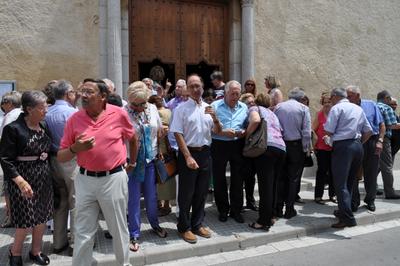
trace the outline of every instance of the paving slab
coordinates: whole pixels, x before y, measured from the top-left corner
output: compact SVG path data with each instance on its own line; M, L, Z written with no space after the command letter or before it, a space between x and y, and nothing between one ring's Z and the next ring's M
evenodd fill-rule
M274 242L296 238L300 239L304 237L331 230L330 225L336 221L332 214L334 209L337 208L336 204L327 201L325 205L320 205L313 202L313 189L301 191L301 196L307 203L294 206L298 212L297 216L289 220L279 219L269 232L251 229L247 224L257 220L257 212L247 210L243 213L245 224L239 224L230 218L224 223L218 222L218 214L211 195L206 205L205 225L209 227L212 233L212 238L206 239L198 237L198 244L188 244L179 238L176 228L176 217L174 211L168 216L160 217L160 225L168 231L168 237L164 239L158 238L152 231L144 212L142 211L142 221L141 244L138 252L130 254L130 260L133 265L145 265L164 262L169 265L175 260L187 258L190 265L190 258L230 251L240 251L252 247L264 245ZM388 200L378 197L376 201L377 212L370 212L362 205L355 215L358 224L362 225L391 220L400 218L400 201ZM106 266L115 265L115 259L113 253L112 241L104 237L104 232L107 228L105 221L99 220L99 229L95 237L96 246L93 253L94 259L93 265L102 265ZM59 255L51 254L52 246L52 233L48 229L44 236L43 252L50 255L51 265L63 266L71 264L71 258L63 254ZM8 260L7 253L9 247L13 240L14 229L6 229L0 228L0 266ZM27 236L23 252L25 265L30 265L27 255L30 248L31 236ZM400 190L400 171L395 171L395 189ZM4 219L5 212L4 203L0 203L0 221ZM306 178L304 187L308 188L314 181ZM274 247L277 250L284 250L286 244ZM289 242L290 246L303 244L296 242ZM363 197L363 186L361 182L360 189ZM393 226L389 221L386 226ZM237 252L238 256L244 253ZM207 263L212 264L209 260Z

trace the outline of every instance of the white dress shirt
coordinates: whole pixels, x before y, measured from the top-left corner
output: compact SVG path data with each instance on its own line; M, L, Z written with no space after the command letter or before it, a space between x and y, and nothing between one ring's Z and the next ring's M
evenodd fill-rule
M182 134L186 144L189 147L201 147L205 145L210 146L211 144L211 131L214 124L211 115L205 113L205 108L210 105L202 101L198 105L193 99L189 98L189 100L181 104L175 109L174 113L170 127L170 132L174 133L178 133Z
M9 112L5 115L4 114L4 118L1 124L0 131L0 137L1 139L3 129L4 127L14 121L18 118L22 111L21 108L15 108Z

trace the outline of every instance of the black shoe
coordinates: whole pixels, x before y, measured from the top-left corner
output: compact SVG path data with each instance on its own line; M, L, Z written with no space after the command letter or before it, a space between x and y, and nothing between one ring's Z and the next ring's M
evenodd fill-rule
M288 208L285 213L284 216L285 219L291 219L291 218L296 216L297 215L297 211L293 208Z
M245 207L245 209L249 209L254 211L258 211L259 210L258 206L254 203L249 203L251 204L247 204Z
M354 222L355 223L347 223L339 221L339 222L336 223L331 225L332 228L341 229L347 227L352 227L358 225Z
M296 198L295 202L301 204L305 204L305 202L302 198L298 197L299 198Z
M219 213L219 217L218 218L220 222L226 222L228 218L227 214L225 213Z
M34 255L30 252L29 253L29 258L37 264L42 265L48 265L50 262L50 260L48 256L42 253L40 253L37 255L36 256Z
M390 199L391 200L396 199L400 199L400 195L398 194L392 194L394 195L386 196L385 199Z
M376 210L376 206L375 206L374 202L369 202L371 203L366 203L366 207L369 211L374 212Z
M109 231L105 231L104 234L105 238L108 239L112 239L113 238Z
M159 226L155 227L154 226L153 230L155 234L161 238L166 238L168 234L167 231Z
M58 249L57 248L53 248L53 252L54 254L58 254L63 252L69 248L69 243L66 243L64 246Z
M338 203L337 198L336 196L332 196L331 198L330 196L330 201L337 204Z
M383 191L381 190L377 190L376 195L378 196L382 196L383 195Z
M283 211L281 208L279 210L278 208L275 212L275 216L278 218L282 218L284 216Z
M358 206L352 206L351 209L353 213L358 211Z
M9 265L12 266L23 266L22 256L13 256L11 252L11 250L9 250Z
M242 215L239 213L237 214L230 214L230 217L234 219L237 223L244 223L244 219Z

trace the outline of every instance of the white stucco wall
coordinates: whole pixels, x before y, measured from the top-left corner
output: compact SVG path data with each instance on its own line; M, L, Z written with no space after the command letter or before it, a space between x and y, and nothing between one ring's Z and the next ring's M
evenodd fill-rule
M383 88L388 89L395 96L399 97L400 71L400 1L392 0L364 0L360 1L352 0L339 0L335 1L319 0L255 0L255 26L256 30L255 45L255 58L257 85L263 88L263 79L266 74L274 74L280 79L285 90L297 86L303 87L309 94L315 109L321 91L326 88L355 84L360 86L365 97L375 99L377 92Z
M36 88L40 88L50 80L63 78L71 80L75 85L85 77L98 77L99 70L98 13L99 15L98 0L34 0L26 1L2 0L0 6L0 79L17 80L17 89L22 90Z

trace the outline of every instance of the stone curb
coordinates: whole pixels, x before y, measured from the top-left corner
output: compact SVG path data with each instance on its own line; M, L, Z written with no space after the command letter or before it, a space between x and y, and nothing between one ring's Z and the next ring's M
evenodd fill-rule
M267 244L273 242L313 235L331 230L330 226L334 220L332 217L320 217L314 221L306 222L301 226L294 226L288 225L280 226L270 232L266 233L259 232L258 234L250 233L241 233L238 235L234 235L227 237L217 237L214 242L211 237L210 241L202 242L193 245L182 242L182 244L164 246L166 247L149 248L145 250L140 250L136 253L131 253L130 262L134 265L145 265L164 262L198 256L201 256L236 250L242 250L248 248ZM385 209L383 210L378 210L374 213L370 212L363 212L356 215L357 225L366 225L400 218L400 210L393 211ZM97 257L92 265L105 266L113 265L115 261L114 255L107 255L103 257Z

